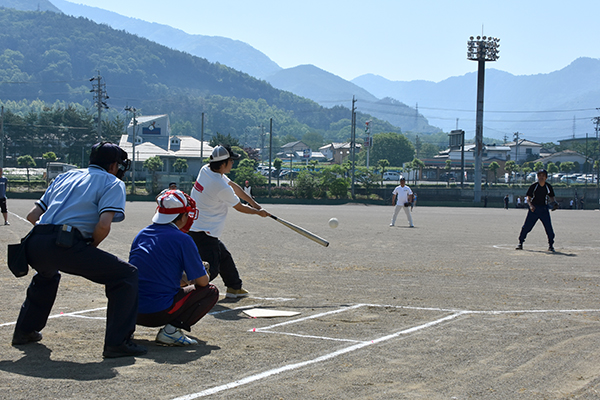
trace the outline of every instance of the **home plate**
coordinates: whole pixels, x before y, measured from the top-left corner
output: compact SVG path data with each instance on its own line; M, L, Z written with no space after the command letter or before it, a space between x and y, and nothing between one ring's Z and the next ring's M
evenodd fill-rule
M278 310L264 309L255 308L246 310L242 312L251 317L256 318L265 318L282 317L286 317L295 316L300 314L300 312L288 311Z

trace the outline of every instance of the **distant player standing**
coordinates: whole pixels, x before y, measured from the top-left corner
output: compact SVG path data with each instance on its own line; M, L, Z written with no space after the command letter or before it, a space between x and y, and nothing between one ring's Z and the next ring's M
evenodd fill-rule
M2 213L4 220L4 225L11 225L8 221L7 201L6 194L7 186L8 182L7 178L3 176L3 170L4 169L0 168L0 210Z
M549 210L547 204L547 197L553 205L553 209L558 206L554 199L555 195L552 187L546 180L548 175L546 170L540 170L537 174L538 181L530 186L526 194L529 207L526 219L519 235L519 243L515 249L522 250L525 239L528 233L532 230L538 219L541 220L546 232L548 240L548 251L553 252L555 251L553 246L555 235L552 227Z
M392 203L394 205L394 209L393 216L391 221L390 226L394 226L396 221L397 216L400 210L403 209L407 217L408 222L410 227L414 227L410 209L408 208L411 206L413 198L413 193L409 186L405 186L405 178L402 176L400 179L400 185L395 188L393 192Z
M214 148L208 164L202 167L190 195L196 203L199 213L198 219L194 221L189 233L196 245L202 260L210 264L209 276L211 281L220 274L226 287L226 297L235 298L248 296L248 291L242 288L242 281L233 259L226 247L219 239L223 231L228 210L230 206L242 213L259 215L267 218L270 214L248 195L244 191L241 187L226 176L231 170L235 160L239 159L240 155L233 152L229 146L223 146L219 145ZM241 204L240 198L246 201L249 205Z

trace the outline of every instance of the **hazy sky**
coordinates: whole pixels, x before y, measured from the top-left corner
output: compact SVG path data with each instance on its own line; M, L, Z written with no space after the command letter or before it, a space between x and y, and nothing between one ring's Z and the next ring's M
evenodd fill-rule
M444 0L318 0L289 1L283 0L176 0L168 2L161 0L68 0L73 2L106 9L127 16L173 26L191 34L227 37L245 42L264 53L284 69L302 64L312 64L348 80L369 72L393 80L425 80L438 81L477 70L477 64L466 59L466 43L470 35L483 34L500 38L500 60L487 65L519 76L551 72L565 67L575 59L583 56L600 58L600 48L597 44L597 27L600 4L599 0L500 0L496 1Z

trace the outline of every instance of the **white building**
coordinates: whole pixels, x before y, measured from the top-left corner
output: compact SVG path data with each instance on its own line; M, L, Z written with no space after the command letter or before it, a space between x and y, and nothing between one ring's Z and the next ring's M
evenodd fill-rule
M119 146L128 153L130 159L134 161L133 150L133 142L135 136L135 173L136 179L147 179L148 171L143 168L143 163L148 159L155 156L159 156L163 162L163 170L158 172L159 185L165 186L170 182L194 181L202 164L202 160L209 157L213 149L206 141L203 143L194 137L182 135L172 136L168 115L136 116L135 135L133 121L130 122L127 128L127 134L121 137ZM186 171L176 171L173 165L178 158L187 160L188 167ZM127 176L131 179L131 173Z

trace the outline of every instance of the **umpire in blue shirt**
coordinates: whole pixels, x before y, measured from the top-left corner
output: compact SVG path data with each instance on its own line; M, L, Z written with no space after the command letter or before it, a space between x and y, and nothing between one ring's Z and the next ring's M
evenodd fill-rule
M56 297L61 275L59 271L80 276L105 286L105 292L108 299L107 317L103 356L107 358L144 355L147 349L132 342L131 338L135 329L138 303L138 271L133 265L97 248L110 232L111 222L119 222L124 219L125 197L125 185L120 179L131 163L127 158L127 153L115 144L103 142L93 145L90 156L90 166L86 169L72 170L58 176L28 214L27 219L35 226L27 243L27 258L29 265L37 271L29 287L17 321L12 341L13 346L42 340L41 331L45 326Z

